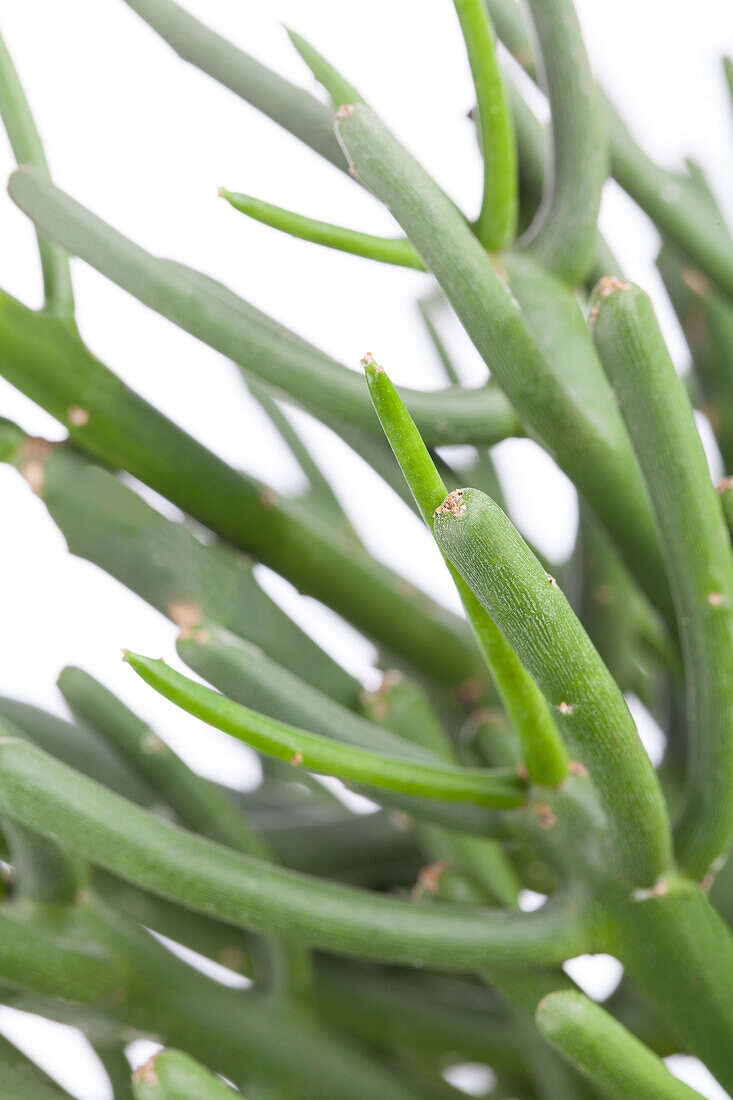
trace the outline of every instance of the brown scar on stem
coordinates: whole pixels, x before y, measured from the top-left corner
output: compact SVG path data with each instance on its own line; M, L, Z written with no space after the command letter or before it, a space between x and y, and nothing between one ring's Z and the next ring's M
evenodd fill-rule
M464 502L465 489L457 489L452 491L436 509L434 513L434 517L441 515L450 515L456 518L462 517L466 511L466 506Z
M558 709L561 714L566 715L572 714L573 710L573 705L563 701L558 704Z
M717 492L721 494L729 490L733 489L733 476L726 476L718 483L717 488Z
M547 574L547 579L550 585L553 586L557 587L557 582L555 578L555 577L548 573Z
M140 739L140 749L143 754L148 755L156 755L165 751L166 747L165 743L152 729L145 730Z
M618 291L631 289L631 283L616 276L608 275L610 276L603 276L599 281L597 288L597 292L601 297L605 298Z
M81 406L75 404L70 406L67 411L67 418L70 424L74 427L83 427L89 422L90 416L89 412Z
M296 767L300 766L303 762L303 754L300 752L296 752L290 759L289 763L293 766Z
M159 1081L154 1067L158 1055L157 1053L149 1059L135 1070L132 1075L132 1079L133 1083L141 1083L149 1085L156 1085Z
M364 705L370 707L374 717L380 719L385 717L387 710L387 696L391 690L404 680L403 674L398 670L386 670L383 675L380 685L376 690L363 692L361 697Z
M681 277L686 286L694 293L703 298L708 298L712 296L712 285L709 280L700 270L694 268L690 268L685 270L681 273Z
M264 488L260 494L260 502L266 507L273 507L277 500L277 494L271 488Z
M554 810L548 803L541 802L535 804L533 808L534 812L538 819L539 823L542 828L552 828L557 822L557 816Z
M724 597L722 593L716 592L712 592L707 597L707 601L709 605L714 606L718 606L724 602Z
M383 368L376 360L371 352L367 352L360 361L362 367L373 366L377 372L383 372Z
M644 901L649 900L663 896L668 892L668 883L664 878L660 878L652 887L638 889L633 892L632 897L634 901Z
M21 475L27 482L33 492L37 495L41 495L45 481L45 463L58 445L41 437L28 437L23 443L18 452L17 467Z
M440 860L425 866L420 870L417 881L412 890L411 895L414 900L418 900L426 893L436 893L443 875L451 866L451 862L447 860Z
M194 641L205 645L210 639L210 631L201 628L200 623L204 616L203 610L197 603L182 600L172 602L168 605L167 612L169 617L179 629L178 641Z
M588 773L587 769L583 763L577 760L570 760L568 763L568 772L577 777L583 778L587 777Z
M335 116L338 121L349 120L352 116L355 109L355 105L349 104L339 106Z

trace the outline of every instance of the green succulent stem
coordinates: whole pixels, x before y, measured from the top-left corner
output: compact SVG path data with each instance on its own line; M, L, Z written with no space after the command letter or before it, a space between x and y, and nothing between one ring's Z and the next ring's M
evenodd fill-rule
M9 187L15 202L52 237L146 304L241 366L250 374L326 422L375 433L374 417L358 376L259 311L218 282L182 265L156 258L108 226L31 169L14 172ZM436 394L404 389L403 393L429 445L463 442L490 444L522 431L515 413L496 386L486 386L469 392L453 386Z
M729 535L683 384L678 379L648 296L637 287L618 279L600 282L591 310L593 336L627 423L654 510L675 603L683 653L691 719L691 736L684 805L676 826L676 851L682 866L700 879L727 851L733 829L733 684L733 560Z
M566 379L554 371L540 352L518 305L455 206L368 108L358 104L341 115L336 129L360 179L388 206L443 289L465 329L528 429L570 476L619 545L627 561L657 605L669 609L669 593L657 572L662 568L651 518L627 437L620 423L600 426L590 419L582 398L571 390ZM426 443L431 444L412 405L409 393L403 396ZM608 492L609 481L614 483L614 492Z
M74 442L103 463L129 471L227 540L252 553L300 587L329 604L368 633L391 619L394 636L380 639L399 652L406 646L418 664L426 660L425 670L442 678L454 676L459 682L474 672L477 663L460 623L428 601L403 592L390 571L378 565L346 538L230 467L142 399L94 357L59 321L33 313L6 295L0 303L0 372L67 426ZM427 614L431 626L417 632L413 625Z
M263 752L305 769L421 797L470 802L496 808L518 806L524 798L524 784L510 769L481 770L418 762L370 752L277 722L237 704L181 675L161 661L126 652L127 662L150 686L188 712Z
M51 833L85 859L157 894L240 927L293 937L328 950L389 962L468 970L492 963L509 966L546 965L589 950L596 934L585 910L575 898L558 898L533 914L410 903L355 888L333 884L236 853L160 819L108 791L30 745L10 738L0 742L0 789L6 814L44 835Z
M650 887L671 867L670 831L664 800L653 769L641 743L626 702L557 584L549 577L504 513L492 500L476 490L468 489L454 492L438 510L433 524L439 546L499 627L556 712L559 727L591 775L612 828L622 876L634 887Z
M648 1100L699 1100L700 1094L672 1076L660 1059L620 1024L602 1007L580 993L568 990L550 994L540 1002L536 1014L536 1021L540 1032L567 1061L578 1068L592 1081L617 1100L634 1100L642 1096Z
M447 563L480 649L485 658L506 710L520 740L523 760L530 780L542 786L554 787L561 783L567 773L567 758L560 734L541 693L501 633L458 572ZM408 412L387 375L370 356L363 361L369 391L379 419L428 529L432 531L433 515L447 495L447 490Z
M598 215L602 191L608 172L608 157L601 102L592 77L577 17L572 0L529 0L528 5L539 43L543 73L551 108L552 170L543 204L525 240L541 261L573 285L580 283L591 268L595 253Z
M0 116L8 136L16 161L20 165L30 164L49 177L49 171L42 143L19 77L2 36L0 36ZM42 271L45 301L45 308L51 313L67 321L74 320L74 301L68 256L64 250L38 235L38 245Z
M477 237L490 252L504 249L514 237L517 215L517 180L516 153L512 120L505 97L502 79L496 56L493 30L483 0L454 0L465 43L477 98L478 124L484 167L483 195L479 215L474 227Z
M136 1070L133 1076L133 1093L136 1100L231 1100L232 1090L218 1077L188 1055L179 1051L167 1049L160 1052Z
M386 238L360 232L304 216L247 195L220 189L219 194L235 209L258 221L303 240L385 263L424 270L423 264L406 238Z
M192 16L172 0L125 0L128 6L138 15L183 59L206 73L305 143L339 168L346 168L329 124L328 110L314 96L275 73Z

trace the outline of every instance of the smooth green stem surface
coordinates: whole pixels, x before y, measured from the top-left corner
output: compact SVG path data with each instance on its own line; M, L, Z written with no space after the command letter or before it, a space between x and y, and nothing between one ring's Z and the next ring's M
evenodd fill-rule
M345 162L333 137L328 110L314 96L278 75L199 21L171 0L125 0L129 7L168 43L181 58L206 73L341 169L345 169Z
M58 685L72 712L111 742L136 770L140 771L173 810L184 826L240 851L266 858L267 848L222 789L193 772L175 752L142 720L101 683L79 668L67 667L59 675Z
M525 240L541 261L573 285L580 283L591 267L594 259L601 194L608 172L608 157L601 102L593 80L572 0L527 0L537 35L551 112L552 146L552 170L543 204Z
M234 1093L221 1079L188 1055L180 1051L165 1049L137 1069L133 1075L133 1091L135 1100L232 1100Z
M539 1003L535 1018L540 1032L570 1064L575 1066L610 1096L618 1100L700 1100L700 1094L671 1075L660 1058L647 1048L602 1007L581 993L568 990L550 994Z
M657 266L683 331L693 360L694 376L701 390L701 410L707 415L720 450L726 472L733 472L733 373L729 368L731 349L733 345L733 302L718 291L702 272L691 266L684 256L671 246L665 244L657 258Z
M232 851L153 816L56 761L31 745L10 738L0 741L0 793L6 815L45 835L52 834L83 858L161 896L242 927L297 938L325 949L384 961L471 971L488 964L514 966L549 965L592 949L594 934L586 912L570 897L559 897L533 913L416 904L302 875Z
M219 194L235 209L258 221L303 240L385 263L425 270L407 238L387 238L364 233L304 216L245 194L220 189Z
M0 34L0 114L16 160L19 165L31 164L48 176L49 170L41 140L20 80L4 41ZM44 286L45 308L55 315L67 320L74 317L74 302L68 256L64 250L39 236L38 243Z
M13 173L9 188L15 201L46 233L156 311L240 365L251 374L326 422L374 432L374 418L359 377L249 304L221 284L185 266L154 257L111 228L30 168ZM491 444L521 431L516 414L496 386L486 386L474 390L452 387L437 393L405 389L403 393L427 442L432 445L466 442Z
M12 905L0 907L0 975L4 980L45 996L58 997L80 1002L93 1001L110 997L124 978L119 966L102 948L90 943L79 944L72 939L57 935L33 924L24 908L15 915Z
M197 618L204 616L246 639L343 704L354 705L360 685L331 658L262 591L253 573L251 562L242 554L222 544L205 544L184 524L164 516L104 467L97 466L72 446L51 448L43 459L44 477L34 485L71 552L93 562L180 626L194 626ZM9 458L27 473L26 461L31 460L22 438Z
M559 726L591 774L612 829L620 874L633 887L651 887L671 864L670 830L661 790L624 698L557 584L549 577L504 513L493 501L477 490L467 489L454 492L436 512L435 531L439 545L498 626L555 709Z
M658 325L650 299L641 289L620 280L602 280L593 300L591 314L593 334L599 353L614 387L634 445L656 517L674 600L683 652L692 735L682 811L676 826L676 848L679 861L690 873L701 878L714 862L726 854L733 830L733 562L730 539L685 389L678 377Z
M424 671L441 679L462 681L476 670L476 659L462 623L423 596L403 592L394 574L354 547L352 541L227 465L140 397L92 355L58 320L36 314L8 296L0 297L0 373L67 426L76 444L107 464L127 470L227 540L254 555L303 590L328 604L367 633L385 628L389 635L379 639L398 653L407 648L418 666L425 658Z
M670 605L651 516L622 421L599 422L565 379L548 364L528 330L520 309L456 207L368 108L358 104L343 113L337 124L338 133L360 178L389 208L441 285L463 325L525 425L574 482L619 545L635 574L661 609ZM402 394L426 443L430 444L408 394Z
M542 694L496 626L458 572L448 562L448 567L481 650L486 660L509 717L521 742L523 758L530 780L542 786L556 787L566 775L567 759L562 740ZM446 488L408 412L387 375L370 357L364 360L367 383L376 412L425 522L432 533L433 515L447 494Z
M137 673L157 691L189 713L241 740L260 751L309 770L417 796L455 801L465 801L496 808L512 807L522 803L525 786L511 769L492 770L472 769L440 764L433 765L370 752L277 722L244 707L178 673L163 662L127 652L126 659Z
M478 239L490 251L504 249L514 237L517 217L517 179L516 150L512 120L504 92L502 79L496 56L493 32L484 0L454 0L466 47L477 98L478 124L484 167L483 195L479 215L474 227Z

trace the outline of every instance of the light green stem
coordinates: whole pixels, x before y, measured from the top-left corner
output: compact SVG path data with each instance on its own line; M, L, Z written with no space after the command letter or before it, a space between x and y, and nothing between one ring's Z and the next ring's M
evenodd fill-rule
M436 513L435 532L439 545L504 634L555 710L559 726L587 768L599 794L613 832L619 873L633 887L651 887L671 865L670 829L661 790L623 697L556 583L550 578L501 509L480 491L469 489L454 492Z
M676 610L683 651L692 733L684 805L676 827L676 849L680 862L692 874L702 878L712 864L726 854L733 830L733 563L730 540L685 389L675 371L647 294L623 280L602 280L594 296L591 314L593 336L627 423L655 513Z

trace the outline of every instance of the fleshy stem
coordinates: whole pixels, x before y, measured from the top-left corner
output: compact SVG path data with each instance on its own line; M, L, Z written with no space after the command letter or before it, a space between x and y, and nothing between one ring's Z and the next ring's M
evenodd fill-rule
M222 189L218 192L233 208L262 223L298 238L359 256L394 265L424 270L424 266L407 238L387 238L361 232L307 217L245 194Z
M541 786L553 787L562 782L567 772L567 758L560 734L541 693L501 633L460 575L448 561L448 567L481 650L521 744L523 761L530 779ZM362 361L371 398L385 433L427 526L432 534L433 516L435 511L447 495L447 490L408 412L386 373L370 355Z
M608 157L601 102L593 80L572 0L529 0L528 4L537 34L550 106L553 150L552 169L542 206L525 240L541 261L573 285L580 283L589 271L594 258L601 194L608 172Z
M424 797L471 802L498 808L521 805L524 792L523 784L510 769L472 769L438 763L433 764L374 753L278 722L252 711L181 675L162 662L127 652L126 659L142 679L175 704L211 725L265 753L312 771Z
M614 839L619 874L633 887L651 887L671 865L670 829L662 793L623 696L559 588L539 563L505 514L491 499L475 489L455 491L436 512L434 527L438 544L494 620L557 712L557 722L586 767L599 793Z
M383 895L323 881L236 853L162 820L119 797L28 744L8 737L0 741L0 790L5 814L45 835L51 834L81 857L159 895L242 927L298 938L326 949L392 962L474 970L484 965L547 966L592 949L597 934L575 898L557 897L536 913L495 912L491 910L409 903Z
M466 47L477 98L478 124L484 167L484 182L481 209L473 228L480 242L490 251L502 250L512 241L516 229L518 200L516 150L513 125L496 56L493 30L484 0L454 0Z
M133 1072L133 1093L136 1100L232 1100L232 1090L218 1077L188 1055L177 1050L165 1049Z
M600 425L590 419L586 402L542 355L517 304L454 204L368 108L358 104L343 111L337 121L337 131L360 179L389 207L442 287L464 328L527 428L572 479L617 543L635 574L659 608L672 613L652 521L623 423ZM426 442L421 420L406 393L405 398ZM468 391L473 400L483 391Z
M4 41L0 34L0 114L18 165L32 164L48 177L49 171L42 143L20 80ZM42 235L38 235L38 244L42 271L46 310L65 320L74 319L74 302L68 256L62 248L45 240Z
M566 1059L615 1100L693 1100L702 1100L699 1093L674 1077L660 1059L600 1005L578 992L568 990L550 994L540 1002L535 1017L539 1031Z
M733 830L733 627L733 563L730 540L685 389L675 371L648 296L636 286L621 280L602 280L594 296L590 316L595 343L618 398L634 446L656 518L676 610L682 646L691 718L691 740L684 805L676 826L676 848L681 865L700 879L727 850Z

